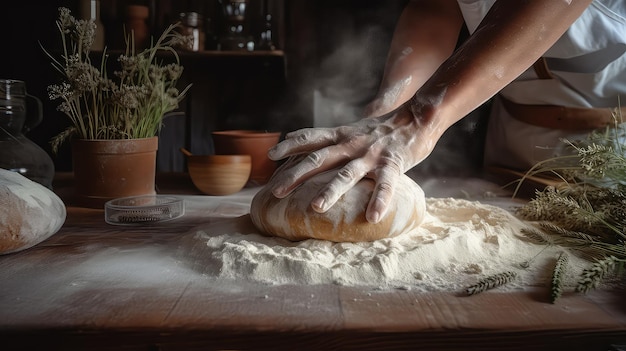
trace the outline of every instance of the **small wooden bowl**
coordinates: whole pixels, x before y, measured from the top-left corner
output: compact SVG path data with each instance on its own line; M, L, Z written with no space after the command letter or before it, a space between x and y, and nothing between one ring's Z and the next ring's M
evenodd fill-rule
M192 181L199 190L208 195L227 195L235 193L241 190L246 184L250 176L252 160L250 155L187 155L188 169Z

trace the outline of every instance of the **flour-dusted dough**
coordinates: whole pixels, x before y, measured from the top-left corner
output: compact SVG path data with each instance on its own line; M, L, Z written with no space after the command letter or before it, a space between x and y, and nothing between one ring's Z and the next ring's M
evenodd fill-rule
M310 205L313 198L324 185L336 175L337 169L313 176L284 199L277 199L271 192L272 180L257 193L252 201L250 214L253 222L258 229L265 234L282 237L291 240L300 240L312 238L340 242L354 242L371 241L396 236L418 227L424 218L426 209L424 193L420 187L406 175L402 175L395 186L395 192L386 215L379 223L373 224L366 220L365 213L376 182L370 179L363 179L344 195L325 213L315 212Z
M0 168L0 254L4 254L24 250L41 242L57 232L64 223L66 216L66 209L64 204L58 196L44 186L32 181L17 173L6 170Z

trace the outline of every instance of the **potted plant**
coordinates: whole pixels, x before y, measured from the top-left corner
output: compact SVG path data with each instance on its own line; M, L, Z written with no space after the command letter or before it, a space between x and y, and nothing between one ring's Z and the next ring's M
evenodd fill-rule
M70 123L69 127L51 140L52 148L55 153L60 144L71 139L76 201L90 207L101 207L104 202L113 198L138 195L153 194L159 131L165 114L177 108L190 86L180 91L175 87L183 69L174 47L188 44L188 39L176 31L176 25L169 26L158 39L141 51L136 50L132 34L126 37L126 51L118 56L116 70L111 74L108 66L109 54L105 48L99 63L93 63L90 49L95 36L95 25L93 21L79 20L73 17L68 8L60 8L57 23L62 45L59 57L44 49L45 53L50 57L52 65L62 76L62 82L48 86L49 99L60 101L57 109L69 117ZM163 63L164 58L173 58L172 63Z

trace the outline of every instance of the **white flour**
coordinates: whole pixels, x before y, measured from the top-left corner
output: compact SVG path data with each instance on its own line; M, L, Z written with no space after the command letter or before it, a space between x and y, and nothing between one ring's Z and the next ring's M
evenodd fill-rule
M387 288L415 289L424 291L461 290L487 276L512 270L518 274L516 280L500 289L512 289L532 285L546 285L550 278L553 265L561 249L532 243L520 234L521 229L528 226L504 209L474 201L449 198L426 198L428 213L421 227L410 233L369 243L335 243L317 240L295 242L259 235L246 216L200 227L184 240L182 247L184 258L193 262L194 268L209 276L224 279L242 279L271 284L333 284ZM573 284L581 272L584 261L572 255L567 283ZM521 263L532 260L529 268L523 269Z

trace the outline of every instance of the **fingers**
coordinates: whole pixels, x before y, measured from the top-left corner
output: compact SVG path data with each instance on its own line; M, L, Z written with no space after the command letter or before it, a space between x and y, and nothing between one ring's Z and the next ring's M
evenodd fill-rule
M340 169L337 174L317 195L312 201L311 205L314 210L321 213L325 212L336 203L337 200L345 193L353 187L367 174L368 170L367 166L360 160L355 160L350 162Z
M287 167L281 168L281 172L276 172L276 179L272 182L274 186L271 193L278 198L282 198L288 195L303 182L316 174L324 172L335 167L345 160L346 156L344 154L336 152L337 147L330 146L313 152L305 156L298 157L299 162Z
M371 223L377 223L384 217L388 210L388 208L394 193L394 186L397 182L401 172L397 167L390 165L384 165L376 171L376 185L366 211L366 219Z
M334 130L330 128L306 128L286 134L285 140L276 145L268 151L268 157L275 161L282 159L288 156L298 154L310 152L314 150L318 150L333 144L336 138L336 134Z
M367 175L369 168L368 163L360 159L350 162L340 170L337 174L320 192L314 199L311 204L312 208L317 212L324 213L336 203L339 198L353 187L363 178ZM376 170L374 177L376 180L376 184L366 211L366 219L371 223L377 223L385 216L394 193L394 186L397 182L401 172L396 165L387 163Z

